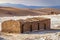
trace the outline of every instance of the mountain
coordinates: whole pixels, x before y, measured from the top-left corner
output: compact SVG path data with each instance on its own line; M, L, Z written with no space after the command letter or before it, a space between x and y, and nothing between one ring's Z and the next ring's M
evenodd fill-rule
M3 4L0 4L0 6L12 7L21 8L42 8L44 6L29 6L21 4L16 4L7 3Z
M23 8L29 8L27 6L20 4L14 4L6 3L4 4L0 4L0 6L12 7Z
M16 4L6 3L2 3L4 4L0 4L0 6L12 7L21 8L32 8L30 9L39 8L56 8L60 9L60 6L29 6L21 4Z

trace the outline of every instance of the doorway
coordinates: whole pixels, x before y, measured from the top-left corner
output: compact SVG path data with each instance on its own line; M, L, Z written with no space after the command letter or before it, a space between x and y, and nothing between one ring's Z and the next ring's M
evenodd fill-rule
M25 32L24 31L24 24L22 24L21 33Z
M46 30L46 24L44 22L44 30Z
M40 30L39 23L38 24L38 30Z
M32 25L30 25L30 31L32 31Z

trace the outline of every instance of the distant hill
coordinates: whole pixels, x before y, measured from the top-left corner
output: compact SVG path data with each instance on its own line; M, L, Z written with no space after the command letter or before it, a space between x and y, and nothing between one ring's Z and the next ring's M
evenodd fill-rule
M57 14L55 15L60 14L60 10L59 9L51 8L41 8L35 9L23 8L19 8L7 7L2 7L1 5L0 10L0 17L9 16L32 16L45 15L50 15Z
M24 16L33 15L31 16L40 15L38 13L34 12L33 12L29 9L25 8L27 9L19 8L21 9L17 8L7 7L0 7L0 17L5 16Z
M32 8L30 9L39 8L55 8L60 9L60 6L29 6L21 4L16 4L6 3L2 3L4 4L0 4L0 6L12 7L21 8Z
M52 8L41 8L39 9L35 9L35 11L39 12L43 12L48 15L50 15L53 14L51 15L56 14L60 14L60 9Z

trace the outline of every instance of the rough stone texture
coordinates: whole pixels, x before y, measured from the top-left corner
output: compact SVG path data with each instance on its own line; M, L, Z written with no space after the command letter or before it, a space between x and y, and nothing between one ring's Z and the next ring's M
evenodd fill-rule
M39 22L40 25L39 26L40 30L46 30L50 30L50 19L47 19ZM45 29L44 28L45 26Z
M12 20L4 21L2 24L2 30L3 32L7 32L11 33L9 32L14 33L19 33L28 32L32 31L30 32L34 31L38 30L36 31L41 30L50 30L50 19L44 18L28 18L24 20ZM39 27L38 28L38 26L39 26Z
M12 20L7 20L9 21L4 21L2 24L2 31L5 32L13 33L17 33L20 32L20 23L18 21Z
M37 22L33 22L32 25L32 29L33 31L38 30L38 22L36 21Z

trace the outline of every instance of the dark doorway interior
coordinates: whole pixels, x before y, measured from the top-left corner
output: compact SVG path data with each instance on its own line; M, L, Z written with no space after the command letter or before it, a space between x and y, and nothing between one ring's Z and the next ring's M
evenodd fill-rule
M38 25L38 30L40 30L39 26L39 22Z
M46 31L46 24L44 24L44 28Z
M32 31L32 25L30 25L30 31Z
M24 31L24 27L23 29L24 25L25 24L22 24L21 33L25 32Z

